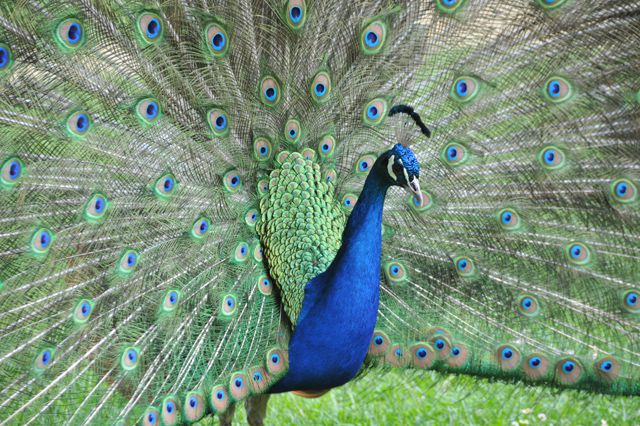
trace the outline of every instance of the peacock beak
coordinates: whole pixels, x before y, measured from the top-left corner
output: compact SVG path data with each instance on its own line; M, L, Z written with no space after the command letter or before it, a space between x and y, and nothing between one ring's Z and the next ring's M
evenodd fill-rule
M421 193L419 182L417 177L413 177L411 181L409 183L407 188L410 193L413 194L416 199L419 203L418 205L422 205L423 200L422 191Z

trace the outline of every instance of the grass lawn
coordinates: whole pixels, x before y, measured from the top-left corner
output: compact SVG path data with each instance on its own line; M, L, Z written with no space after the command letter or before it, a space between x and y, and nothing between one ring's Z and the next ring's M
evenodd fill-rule
M598 425L640 425L640 398L598 395L580 391L532 387L517 383L510 384L463 376L452 376L431 372L413 373L408 371L390 373L377 378L372 375L332 391L318 399L304 399L291 394L277 395L270 399L266 421L267 425L414 425ZM244 408L236 410L236 424L246 424ZM207 418L199 424L206 426L219 424L216 418Z

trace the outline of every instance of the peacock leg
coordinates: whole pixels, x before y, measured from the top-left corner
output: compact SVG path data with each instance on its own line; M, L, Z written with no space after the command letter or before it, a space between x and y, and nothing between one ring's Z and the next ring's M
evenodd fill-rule
M254 426L262 426L264 423L264 419L266 415L267 405L270 395L271 394L261 394L251 397L247 398L245 405L246 412L249 425Z

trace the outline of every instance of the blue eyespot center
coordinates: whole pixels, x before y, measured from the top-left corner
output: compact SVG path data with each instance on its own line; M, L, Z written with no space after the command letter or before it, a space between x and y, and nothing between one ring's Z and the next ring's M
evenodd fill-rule
M81 305L81 312L83 316L83 317L87 317L90 312L90 310L91 308L89 303L87 302L83 302Z
M234 384L237 388L241 388L243 386L243 382L242 379L238 378L236 378L234 382Z
M100 197L97 197L95 201L94 206L96 213L102 213L105 207L104 198Z
M369 118L372 119L377 119L379 115L379 111L377 107L374 105L373 105L369 107L367 113Z
M397 348L394 353L396 357L402 357L403 353L401 349L399 348Z
M427 350L424 348L419 348L416 352L417 357L423 359L427 356Z
M531 308L533 304L533 300L531 299L532 298L526 297L522 300L521 304L523 308L527 309Z
M512 358L513 356L513 352L510 348L506 348L502 350L502 358L507 360Z
M3 47L0 47L0 69L4 68L8 63L9 61L9 53L7 49Z
M447 150L447 158L450 160L454 160L457 158L458 154L458 152L456 148L454 147L449 147Z
M222 400L224 397L225 396L223 391L219 390L216 394L216 398L219 400Z
M136 351L132 349L130 349L127 353L127 359L128 357L129 361L134 362L136 361L137 357Z
M530 359L528 363L531 368L538 368L542 362L540 357L535 356Z
M13 160L9 165L9 177L12 181L16 179L20 176L21 172L21 167L20 163L16 160Z
M217 32L212 38L212 46L214 50L219 51L223 50L226 44L226 39L225 35L221 32Z
M51 352L50 350L46 350L42 352L41 359L43 366L45 366L50 362L51 358Z
M544 154L544 159L546 164L551 165L554 163L556 156L556 154L554 150L550 149L548 150L546 150Z
M458 265L457 265L459 270L465 270L468 266L468 261L465 259L461 259L458 261Z
M50 235L48 231L42 231L40 235L40 244L43 249L47 247L49 245L50 241Z
M160 23L157 18L153 18L148 22L146 32L147 36L151 39L155 39L160 33Z
M320 83L318 83L317 85L316 83L314 90L316 95L318 96L322 96L324 95L326 91L326 87L324 84Z
M199 229L201 233L202 233L206 232L208 228L208 224L206 220L202 220L200 223Z
M166 405L166 412L170 414L174 412L175 406L173 402L168 402Z
M127 264L130 268L131 267L135 264L136 260L136 255L133 253L129 253L127 256Z
M572 258L578 258L580 257L582 253L582 249L581 247L577 245L573 245L570 250Z
M365 42L367 46L372 48L377 46L379 43L379 39L378 35L374 32L372 31L368 31L365 36Z
M88 117L84 114L79 114L76 120L76 130L81 133L87 130L88 126Z
M176 303L177 301L178 296L176 292L175 291L171 291L169 296L169 300L172 305Z
M293 23L297 24L298 23L299 23L302 17L302 10L299 6L295 6L290 9L290 17Z
M236 187L239 183L240 180L238 176L233 176L230 181L232 186L232 187Z
M166 177L163 182L163 187L165 192L168 192L172 190L174 183L173 179L170 177Z
M394 265L391 269L391 273L392 275L396 275L398 274L400 269L399 268L397 265Z
M567 361L563 364L562 369L562 371L567 374L569 374L574 370L575 366L575 364L571 361Z
M456 357L460 354L460 349L458 347L454 346L451 351L453 356Z
M148 415L148 419L149 423L154 424L155 424L156 420L156 415L153 413L149 413Z
M297 133L295 129L291 129L289 132L289 134L291 138L296 138L294 137L298 134Z
M216 118L215 125L216 130L224 130L226 127L226 116L222 115L221 115Z
M467 96L468 92L468 85L466 81L467 80L460 80L456 85L456 92L459 96L463 97Z
M366 171L368 169L369 165L367 161L362 161L360 164L360 170L362 171Z
M627 194L628 190L628 185L624 182L620 182L616 185L615 192L616 190L616 195L623 197Z
M374 339L374 344L378 346L382 345L384 341L383 337L381 336L376 336Z
M601 370L605 372L610 372L613 367L613 363L609 361L606 361L601 364Z
M510 212L505 212L503 213L502 214L502 220L503 224L509 224L511 221L513 216L512 215Z
M275 89L270 87L265 90L265 95L268 100L271 101L275 100L276 96L276 91Z
M625 299L626 304L629 306L633 306L637 304L640 296L637 293L633 292L629 292L631 293L628 293Z
M561 95L560 94L561 90L561 86L558 80L553 80L549 83L548 88L548 92L551 97L556 98Z
M435 343L436 347L438 350L442 350L445 346L445 344L444 340L440 339L437 339Z
M262 376L259 372L255 372L257 373L254 373L253 380L256 381L260 381L262 380Z
M458 0L442 0L443 5L447 6L448 7L452 6L456 4Z
M195 408L197 406L197 402L198 402L196 398L192 396L189 400L189 404L191 408Z
M82 29L80 25L75 22L71 24L70 25L67 32L67 40L72 44L77 44L80 40L82 36Z
M157 103L153 102L149 102L149 103L146 109L146 116L148 119L152 119L156 117L158 112L158 107Z
M272 363L274 364L278 364L280 360L280 358L277 354L273 354L271 358Z

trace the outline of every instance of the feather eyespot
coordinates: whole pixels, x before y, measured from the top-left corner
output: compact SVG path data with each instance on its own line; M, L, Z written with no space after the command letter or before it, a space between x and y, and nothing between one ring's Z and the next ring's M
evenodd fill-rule
M628 290L623 293L622 300L624 309L632 313L640 313L640 290L632 289L633 290Z
M239 372L232 375L230 381L229 387L232 398L236 401L239 401L245 398L248 394L248 389L246 376L243 372Z
M371 101L365 106L362 117L364 124L370 126L376 126L382 123L387 114L387 110L388 106L387 101L381 98L378 98Z
M289 0L286 5L285 14L287 24L291 29L296 30L302 28L305 23L307 16L307 12L306 5L304 0Z
M379 53L382 49L385 43L387 35L387 24L380 20L369 23L364 29L361 34L360 43L363 53L367 55L371 55Z
M254 156L259 162L270 160L272 150L271 143L267 138L263 137L258 137L254 142Z
M632 181L628 179L618 179L611 184L610 192L613 200L620 203L625 204L631 203L637 200L637 193L638 193L636 185Z
M83 213L86 221L93 224L99 223L103 220L106 215L109 203L105 195L98 193L93 194L85 204Z
M376 156L371 154L367 154L360 157L357 161L355 167L355 171L356 175L359 175L363 176L368 174L376 160Z
M211 223L209 219L205 217L200 217L193 223L191 228L190 235L193 239L197 240L201 240L206 236L210 229Z
M565 78L555 76L546 81L545 88L545 95L548 100L554 103L559 103L565 101L571 97L573 90L571 84Z
M148 44L156 43L162 39L163 31L163 27L162 22L158 15L151 13L143 13L138 17L137 24L138 29L139 33L142 37L143 41Z
M621 368L621 364L615 357L608 356L595 362L594 367L596 373L599 377L608 381L613 380L619 376Z
M4 72L10 69L13 63L13 54L11 49L6 45L0 43L0 76Z
M331 183L335 182L337 178L337 174L336 170L332 168L329 168L324 171L324 178L327 183Z
M260 196L264 196L265 195L269 192L269 180L267 179L260 179L258 182L257 187L257 191Z
M19 158L15 157L10 157L4 161L0 167L0 182L1 186L7 189L13 188L20 180L22 178L24 171L24 164Z
M78 301L73 309L73 313L72 317L75 324L85 324L89 319L92 313L94 304L91 300L85 299Z
M429 344L420 342L416 344L411 347L412 363L413 367L420 369L427 369L431 367L438 357Z
M158 410L154 407L148 407L144 412L142 425L145 426L156 426L159 424L160 414Z
M138 348L130 346L124 349L120 358L120 364L123 369L127 371L131 371L138 367L139 363L140 353Z
M470 101L476 97L479 91L480 86L478 81L474 78L469 76L464 76L456 79L453 84L451 88L451 94L453 98L460 102L465 103Z
M39 352L35 359L34 364L34 368L37 373L41 373L51 366L55 352L54 348L46 348Z
M180 291L173 289L167 291L164 295L162 302L161 309L162 307L162 312L166 313L170 313L174 311L178 306L180 298Z
M540 306L538 301L536 297L530 294L522 294L516 298L515 303L516 309L518 313L526 317L534 317L539 314Z
M39 255L43 255L47 253L50 249L55 239L53 232L46 228L37 228L33 234L31 240L30 246L32 252Z
M261 293L265 295L270 295L272 292L272 287L273 287L270 279L265 275L261 275L258 279L257 282L258 288Z
M234 250L233 259L234 262L239 263L246 261L249 254L249 247L247 243L243 241L240 241L236 246Z
M446 13L451 13L455 11L463 4L464 0L436 0L436 3L439 10Z
M258 240L257 240L255 241L254 241L252 250L253 258L254 261L260 263L263 259L263 250Z
M458 368L463 366L466 362L468 355L468 349L464 344L460 343L455 343L451 345L450 357L447 360L448 365L451 367Z
M301 126L299 121L294 119L289 119L286 124L284 130L284 134L285 138L289 143L296 144L299 142L302 135L301 132Z
M162 425L167 426L175 426L179 424L178 407L178 402L176 398L172 396L164 398L162 405L162 410L160 414L162 423Z
M517 230L521 227L522 223L519 214L513 209L508 208L498 211L497 216L500 225L504 230L511 231Z
M476 273L474 261L470 257L460 256L454 259L454 263L457 272L460 276L465 277L471 277Z
M547 9L552 9L560 6L565 3L566 0L537 0L539 5L544 8Z
M560 383L565 384L572 384L576 383L580 381L582 377L583 369L581 363L577 359L573 358L566 358L557 362L556 367L556 378Z
M147 98L139 101L136 107L136 113L139 119L145 124L150 124L154 122L159 118L161 114L161 110L160 105L158 101L152 98Z
M246 224L251 227L255 227L256 224L260 217L259 213L257 209L249 209L245 214L244 219Z
M205 410L205 406L202 395L198 392L188 392L185 396L183 411L185 417L188 422L194 422L200 420L204 415Z
M210 24L206 29L206 34L207 44L211 53L215 57L220 57L224 56L227 52L229 47L228 38L227 32L221 26L214 24Z
M370 355L377 356L384 355L387 351L390 345L390 341L387 335L383 331L379 330L375 330L369 347L368 352Z
M266 77L261 80L260 86L260 96L263 104L270 106L275 106L281 101L280 85L277 80L273 77Z
M547 146L541 150L538 156L539 161L544 168L551 170L556 170L563 167L565 163L565 156L563 151L558 148L554 146Z
M227 192L234 193L239 191L242 186L241 179L239 175L236 170L231 170L225 174L223 178L224 186Z
M441 157L447 165L455 167L460 165L464 163L468 158L467 149L462 145L458 143L448 143L445 147L442 153Z
M121 274L127 275L133 272L137 268L139 261L139 255L137 251L132 249L125 249L122 253L119 260L118 265L118 269Z
M330 95L332 87L330 75L326 72L322 71L317 74L314 78L311 85L311 93L313 101L318 104L322 104L329 100Z
M392 283L397 283L405 281L407 277L406 269L400 262L394 261L386 264L384 271L387 279Z
M287 371L288 365L288 353L283 349L277 348L273 348L267 352L266 357L266 364L267 372L271 375L276 377Z
M333 157L335 150L335 142L336 144L335 138L331 135L325 135L318 144L318 153L322 159L327 159Z
M162 176L156 180L154 187L154 193L158 198L166 200L172 196L177 186L177 183L174 176L169 173Z
M565 252L568 259L571 263L578 265L585 265L589 263L591 259L591 255L590 250L585 244L578 242L573 243L569 244L565 247Z
M83 112L75 112L67 118L66 126L67 130L72 137L79 138L85 137L92 125L92 121L90 117L87 113Z
M73 50L83 45L85 40L85 36L82 24L77 19L67 19L58 24L56 31L56 39L61 47L67 50Z
M356 203L357 203L357 195L348 193L343 196L342 201L342 206L346 211L350 211L354 208Z
M218 385L213 387L210 393L209 398L210 404L214 411L214 412L219 414L226 411L230 403L227 390L223 385Z
M226 294L222 299L222 313L226 316L231 316L235 314L237 310L237 301L236 296L230 294Z
M501 345L496 351L496 359L499 365L505 370L513 370L519 366L521 357L520 353L517 349L512 346L508 345Z
M406 198L408 206L414 211L421 213L426 211L432 207L433 203L433 199L430 193L421 190L422 197L421 201L412 194Z
M227 113L223 110L219 109L211 109L207 114L207 121L211 130L216 137L222 137L227 135L229 131L229 125Z
M537 379L541 378L545 376L549 370L549 360L543 355L538 353L534 353L527 356L523 364L523 369L526 375L531 379Z

